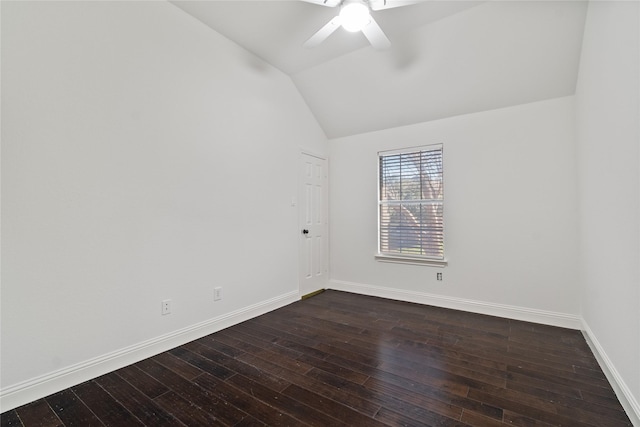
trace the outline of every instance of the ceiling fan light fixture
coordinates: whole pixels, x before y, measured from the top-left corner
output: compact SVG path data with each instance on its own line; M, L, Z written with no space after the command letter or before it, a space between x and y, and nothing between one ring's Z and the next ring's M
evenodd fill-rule
M349 32L357 32L362 30L370 21L369 8L364 3L358 2L351 2L343 5L339 14L342 27Z

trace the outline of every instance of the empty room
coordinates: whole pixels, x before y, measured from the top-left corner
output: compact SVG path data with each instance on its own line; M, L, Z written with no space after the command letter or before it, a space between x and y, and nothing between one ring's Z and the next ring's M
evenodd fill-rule
M640 5L639 1L277 0L245 1L1 1L0 5L1 161L0 426L17 426L519 426L640 427Z

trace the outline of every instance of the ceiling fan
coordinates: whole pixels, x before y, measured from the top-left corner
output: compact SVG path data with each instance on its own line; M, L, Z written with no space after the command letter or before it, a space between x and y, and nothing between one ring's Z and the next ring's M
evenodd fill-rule
M377 23L370 14L370 11L377 11L417 3L421 0L303 0L303 1L324 6L333 7L340 6L340 13L331 20L305 42L303 46L309 48L314 47L319 45L341 26L346 30L352 32L356 32L361 31L375 49L381 50L390 47L390 41Z

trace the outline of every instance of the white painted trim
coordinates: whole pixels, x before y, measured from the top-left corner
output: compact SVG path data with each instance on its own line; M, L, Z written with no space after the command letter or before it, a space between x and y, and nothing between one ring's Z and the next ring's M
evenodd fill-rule
M328 155L326 154L321 154L321 153L310 150L303 147L300 147L300 153L303 154L323 160L328 160Z
M187 327L79 363L5 388L0 391L0 412L4 412L105 374L218 331L266 313L299 300L299 291L290 292Z
M378 151L378 157L383 156L388 156L392 155L410 153L418 151L439 151L443 150L443 143L436 143L424 145L407 147L395 149Z
M333 289L386 298L459 310L488 315L543 324L579 330L582 325L580 316L543 310L479 301L406 290L335 280L331 280L328 288Z
M121 368L202 337L292 303L299 299L299 291L294 291L146 341L14 385L0 390L0 412L4 412L33 401ZM424 293L343 281L331 280L327 288L379 297L461 310L575 329L582 329L586 340L617 395L634 426L640 427L640 405L620 375L587 323L578 316L553 312Z
M434 267L438 267L442 268L448 266L448 261L443 259L444 260L439 260L424 258L404 256L384 254L379 253L375 255L375 259L380 262L395 263L416 265L420 265Z
M600 343L594 333L583 318L582 323L583 334L585 338L596 358L601 368L606 376L621 404L625 410L631 421L634 426L640 427L640 404L631 391L620 374Z

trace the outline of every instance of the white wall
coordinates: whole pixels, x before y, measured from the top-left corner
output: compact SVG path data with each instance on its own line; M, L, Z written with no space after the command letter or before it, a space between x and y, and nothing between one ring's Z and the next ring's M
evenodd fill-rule
M589 8L586 24L580 70L576 93L580 214L580 281L582 285L582 313L587 331L604 359L622 393L626 394L628 413L632 416L631 407L635 413L636 423L640 425L640 131L640 42L640 8L638 2L591 2Z
M271 302L284 303L297 296L297 212L290 202L297 193L297 166L301 146L318 153L327 152L327 140L289 78L216 33L167 2L2 2L2 367L3 411L49 391L126 362L123 355L148 344L153 351L176 344L176 340L150 346L187 330L197 335L208 331L197 326ZM173 314L160 316L160 302L172 298ZM213 286L223 286L224 300L213 303ZM96 365L101 367L73 376L73 372Z
M345 138L330 140L331 286L337 288L567 326L578 327L579 304L577 278L576 178L574 152L573 97L566 97L503 109L467 115ZM375 260L377 237L377 151L434 143L444 144L445 204L445 255L449 262L446 268L383 263ZM436 281L437 271L443 272L444 281Z

